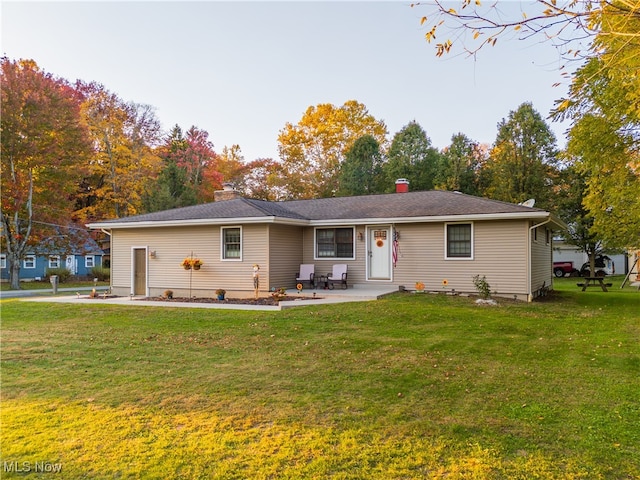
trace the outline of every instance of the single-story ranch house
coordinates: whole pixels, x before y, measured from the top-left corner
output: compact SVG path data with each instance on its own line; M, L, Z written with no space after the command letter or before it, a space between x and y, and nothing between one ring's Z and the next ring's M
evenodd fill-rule
M406 191L408 182L398 181L398 193L273 202L244 198L228 186L216 193L216 202L89 224L90 228L103 230L111 239L111 289L115 295L158 296L169 289L177 296L213 296L216 289L225 289L228 294L250 296L254 293L254 264L259 266L259 287L262 294L279 287L294 288L301 264L314 264L316 277L330 273L334 264L346 264L348 269L348 287L367 285L403 286L412 291L416 282L423 282L427 291L476 292L473 281L475 275L485 276L495 295L530 301L552 286L552 231L564 229L564 224L550 213L541 209L486 199L449 191ZM200 259L203 264L199 270L183 269L183 260Z

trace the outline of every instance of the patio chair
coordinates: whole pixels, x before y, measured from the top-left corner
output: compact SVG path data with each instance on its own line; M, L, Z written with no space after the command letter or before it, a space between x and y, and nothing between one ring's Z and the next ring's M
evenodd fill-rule
M301 264L299 273L297 273L296 278L296 283L304 284L304 282L308 282L310 287L316 288L315 275L315 264Z
M327 275L327 282L329 289L333 289L335 283L341 284L343 289L347 289L347 264L334 264L333 267L332 273Z

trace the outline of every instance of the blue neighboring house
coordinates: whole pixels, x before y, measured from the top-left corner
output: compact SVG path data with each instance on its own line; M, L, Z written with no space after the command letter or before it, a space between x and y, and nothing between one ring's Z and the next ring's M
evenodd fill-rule
M49 254L27 254L23 259L20 267L20 280L37 280L45 278L48 269L57 268L65 268L70 271L72 275L83 276L91 275L92 268L98 266L102 266L102 262L104 253L95 241L88 238L82 248L82 252L67 254L58 253L54 250ZM4 281L9 280L9 274L6 253L0 253L0 278Z

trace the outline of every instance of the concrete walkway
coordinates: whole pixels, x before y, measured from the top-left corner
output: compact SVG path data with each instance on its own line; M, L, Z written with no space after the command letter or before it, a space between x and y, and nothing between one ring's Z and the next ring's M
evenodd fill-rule
M30 289L18 290L0 291L0 299L17 298L40 296L49 296L53 295L53 289L49 288L50 289ZM88 293L92 291L93 287L82 287L78 288L57 288L58 293L63 292L79 292ZM95 287L97 292L103 292L109 290L109 287L104 286Z
M377 300L383 296L398 291L397 286L374 287L367 285L361 286L357 285L345 290L305 290L299 295L307 297L315 293L317 298L308 300L289 300L281 302L277 305L260 305L180 302L145 301L135 297L89 298L87 293L65 296L48 296L26 297L22 301L65 303L100 304L181 308L201 308L235 310L268 311L277 311L301 306ZM292 299L299 294L295 292L288 294Z

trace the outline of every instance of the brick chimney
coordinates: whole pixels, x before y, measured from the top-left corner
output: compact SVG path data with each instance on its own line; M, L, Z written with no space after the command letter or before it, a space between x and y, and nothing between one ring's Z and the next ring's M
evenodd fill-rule
M219 190L214 192L214 201L223 201L235 199L240 197L240 192L234 189L233 185L229 183L222 183L223 190Z
M409 181L405 178L400 178L395 181L396 189L396 193L407 193L409 190Z

